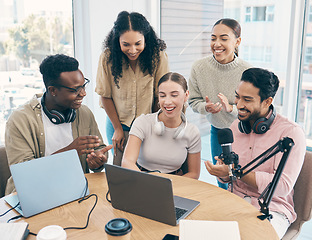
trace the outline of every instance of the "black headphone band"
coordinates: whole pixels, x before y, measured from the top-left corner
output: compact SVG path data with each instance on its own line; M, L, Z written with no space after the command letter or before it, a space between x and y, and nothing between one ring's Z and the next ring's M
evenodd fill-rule
M68 111L64 114L56 110L53 110L49 111L46 106L45 103L46 92L45 92L42 97L41 100L41 104L44 112L49 119L53 124L56 124L69 123L74 121L76 117L76 110L74 109L68 109Z
M256 134L263 134L268 131L276 116L276 111L273 105L271 104L269 108L270 110L271 108L272 112L269 118L262 117L258 119L254 122L253 126L250 125L249 121L239 121L238 126L240 132L248 134L253 130Z

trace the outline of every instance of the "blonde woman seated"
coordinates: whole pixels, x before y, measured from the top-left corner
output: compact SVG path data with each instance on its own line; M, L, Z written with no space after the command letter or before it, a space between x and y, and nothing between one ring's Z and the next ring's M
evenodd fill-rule
M187 88L187 83L184 77L177 73L169 72L160 79L158 85L158 94L160 110L158 112L150 114L143 114L134 121L129 134L129 139L123 157L122 166L133 170L152 171L159 171L162 173L167 173L181 175L192 178L198 179L200 174L200 162L201 140L199 131L197 127L191 123L187 122L186 118L183 112L185 104L189 96L189 92ZM186 161L188 171L183 173L181 166Z

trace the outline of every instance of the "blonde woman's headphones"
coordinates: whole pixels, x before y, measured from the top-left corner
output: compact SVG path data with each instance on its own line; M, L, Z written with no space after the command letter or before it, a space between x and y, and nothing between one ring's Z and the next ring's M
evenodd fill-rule
M187 127L187 121L184 113L182 112L181 111L181 116L182 122L185 124L182 124L178 127L173 136L173 139L180 139L184 137L185 131ZM163 111L159 110L156 115L155 121L154 128L153 127L155 134L161 136L164 134L165 130L165 126L163 122L159 120L158 115Z

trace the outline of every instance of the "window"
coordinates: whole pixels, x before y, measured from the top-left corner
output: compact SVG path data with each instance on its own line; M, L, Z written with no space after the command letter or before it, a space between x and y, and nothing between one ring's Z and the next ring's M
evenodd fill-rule
M266 13L266 7L253 7L253 18L252 16L253 21L265 21Z
M182 74L188 81L193 62L210 54L210 42L212 26L217 20L223 17L223 1L215 0L183 0L183 5L180 1L172 0L161 0L161 38L167 43L167 53L169 58L170 70ZM202 139L202 146L207 145L209 140L210 125L204 115L194 113L189 106L186 111L187 119L198 126L202 136L208 136ZM201 156L203 159L210 160L210 148L203 148ZM235 17L238 13L237 8L233 8L229 10Z
M223 12L223 2L216 0L184 0L183 3L172 0L161 0L161 38L167 43L167 53L169 57L170 65L170 70L178 72L188 79L192 65L194 61L208 55L210 52L210 38L212 26L218 19L222 18ZM233 9L232 13L237 14L236 9Z
M272 6L249 6L245 7L245 22L250 22L252 21L257 22L264 21L268 21L272 22L274 19L274 5L270 5Z
M274 102L278 112L297 122L304 128L308 147L312 149L312 46L312 0L305 1L305 3L289 0L282 1L272 0L270 5L264 5L269 1L259 0L256 6L243 6L242 11L243 15L239 18L242 29L242 43L240 47L240 56L245 60L249 62L256 67L261 67L272 71L280 78L280 87L275 97ZM305 36L302 40L302 27L294 25L292 21L300 19L299 22L303 17L307 18L305 28ZM225 0L224 8L226 13L232 12L228 8L236 7L240 4L234 4L232 0ZM292 14L294 2L302 12ZM303 8L307 9L307 15L304 14ZM305 49L301 50L303 41ZM224 15L224 17L234 17L230 15ZM289 53L286 49L292 49ZM277 15L273 14L276 12L280 13ZM244 2L249 4L249 0ZM289 18L293 15L293 19ZM299 59L302 54L304 55Z
M245 20L246 22L250 22L251 20L251 7L246 7L245 10Z
M264 52L264 47L262 46L251 46L251 50L252 54L251 53L250 61L259 62L263 62Z
M250 57L249 58L250 50L249 46L244 45L246 46L241 46L240 51L241 51L239 56L246 61L249 61Z
M268 63L272 62L272 47L266 46L242 46L243 51L242 52L242 58L247 61Z
M304 39L305 43L305 49L303 50L304 56L303 55L304 62L302 66L301 65L302 71L302 75L301 88L299 97L298 101L297 120L303 127L305 131L307 142L308 147L312 148L312 36L312 24L311 19L312 1L310 0L309 3L308 10L309 14L307 19L306 30L306 35Z
M307 73L311 73L312 69L309 69L312 67L309 67L312 62L312 46L307 46L306 49L305 54L305 58L304 65L305 63L304 72Z
M272 48L267 46L265 47L264 58L264 62L270 63L271 61L272 63Z
M266 21L273 21L274 19L274 6L268 6L266 9Z
M31 0L17 1L0 1L0 99L0 144L4 144L5 123L12 111L33 97L34 93L39 93L44 91L44 86L41 75L39 71L39 65L44 58L50 54L62 53L73 56L73 35L72 12L72 0L66 0L65 1L57 0L48 2Z

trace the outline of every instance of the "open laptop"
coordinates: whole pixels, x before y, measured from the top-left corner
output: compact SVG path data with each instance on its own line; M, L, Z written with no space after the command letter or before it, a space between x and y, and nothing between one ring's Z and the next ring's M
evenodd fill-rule
M18 195L9 195L5 197L5 201L13 207L20 203L19 207L15 208L22 216L29 217L64 204L75 200L89 194L87 184L81 164L76 150L71 150L64 152L12 165L10 167L11 172L16 189Z
M173 196L172 183L170 179L142 172L132 170L109 164L105 164L105 168L108 185L110 193L112 206L117 209L132 213L141 216L164 223L175 226L179 223L179 221L187 216L198 206L200 202L176 196Z

